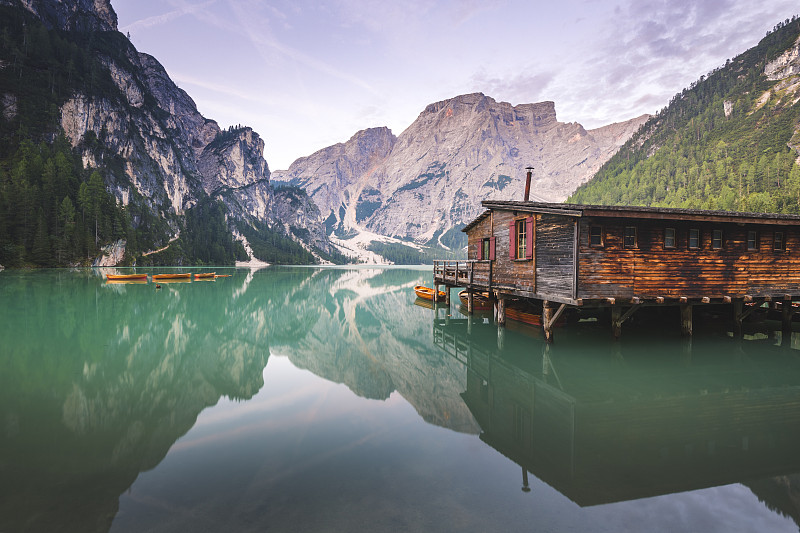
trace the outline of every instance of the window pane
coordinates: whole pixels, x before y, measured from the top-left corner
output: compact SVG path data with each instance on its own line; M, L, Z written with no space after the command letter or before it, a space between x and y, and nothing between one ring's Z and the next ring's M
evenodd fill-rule
M783 245L784 239L783 232L775 232L774 235L774 240L773 247L775 251L779 251L783 250Z
M722 247L722 230L713 230L712 239L712 248L715 249L721 249Z
M757 232L755 231L748 231L747 238L747 246L748 250L756 250L757 248Z
M516 259L526 259L526 225L525 220L520 220L516 222L517 236L517 250Z
M489 244L489 239L483 239L482 244L482 259L490 259Z
M664 243L664 248L675 248L675 238L676 232L675 228L665 228Z
M636 226L626 226L624 232L624 248L636 248Z
M599 226L592 226L590 229L590 246L602 246L602 228Z
M699 229L689 229L689 248L699 248Z

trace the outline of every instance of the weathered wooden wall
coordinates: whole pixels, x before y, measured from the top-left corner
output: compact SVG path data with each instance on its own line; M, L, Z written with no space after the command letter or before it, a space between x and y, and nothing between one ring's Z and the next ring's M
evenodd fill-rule
M538 293L545 295L556 295L566 298L572 298L574 273L574 217L570 217L555 215L544 214L537 215L536 234L536 288Z
M709 298L776 295L800 293L800 233L791 226L782 226L661 220L642 220L618 218L581 218L579 227L578 298L668 297ZM638 248L628 250L623 247L624 226L636 226L638 232ZM593 247L589 245L590 226L601 226L603 230L603 247ZM664 249L664 229L668 227L676 228L676 248ZM784 251L772 251L774 231L783 231L786 244ZM698 228L700 232L700 248L688 249L689 228ZM758 231L758 250L747 251L747 233L750 229ZM712 249L712 232L715 228L723 230L723 248Z
M535 253L533 259L510 259L510 244L509 225L512 221L525 218L533 215L529 213L519 213L516 217L512 211L495 211L492 216L493 222L493 234L496 238L496 258L493 264L493 283L496 287L511 288L523 293L535 294ZM536 245L534 241L534 251Z

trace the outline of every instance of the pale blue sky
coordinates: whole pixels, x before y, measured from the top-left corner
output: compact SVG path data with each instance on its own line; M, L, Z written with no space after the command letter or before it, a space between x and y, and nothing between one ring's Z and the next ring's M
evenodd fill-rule
M192 96L204 116L218 121L222 127L239 123L253 127L265 140L265 156L271 170L285 169L297 158L349 138L359 129L388 125L397 136L431 103L474 91L514 104L554 100L559 121L579 122L589 129L660 110L676 93L707 72L754 45L778 22L800 12L797 0L563 0L559 1L471 0L428 1L334 0L311 2L297 0L112 0L121 32L129 32L135 47L158 58L175 82Z

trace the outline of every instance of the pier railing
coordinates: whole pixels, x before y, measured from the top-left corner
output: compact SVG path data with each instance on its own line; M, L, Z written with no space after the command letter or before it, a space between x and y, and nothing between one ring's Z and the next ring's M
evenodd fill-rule
M440 283L453 286L476 287L486 289L491 288L492 278L492 260L467 260L463 261L451 260L434 260L434 281Z

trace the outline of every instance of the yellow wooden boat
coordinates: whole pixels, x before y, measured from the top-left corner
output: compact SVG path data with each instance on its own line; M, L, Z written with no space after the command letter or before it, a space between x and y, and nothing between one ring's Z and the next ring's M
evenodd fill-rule
M215 272L211 272L209 273L195 273L194 276L195 279L214 279L216 276Z
M153 281L162 280L182 280L191 279L192 273L172 273L170 274L154 274L152 277Z
M428 287L422 286L415 286L414 290L417 296L420 298L433 301L434 290ZM443 301L446 297L446 293L443 291L438 291L437 301Z
M107 280L114 281L124 281L147 280L147 274L107 274Z

